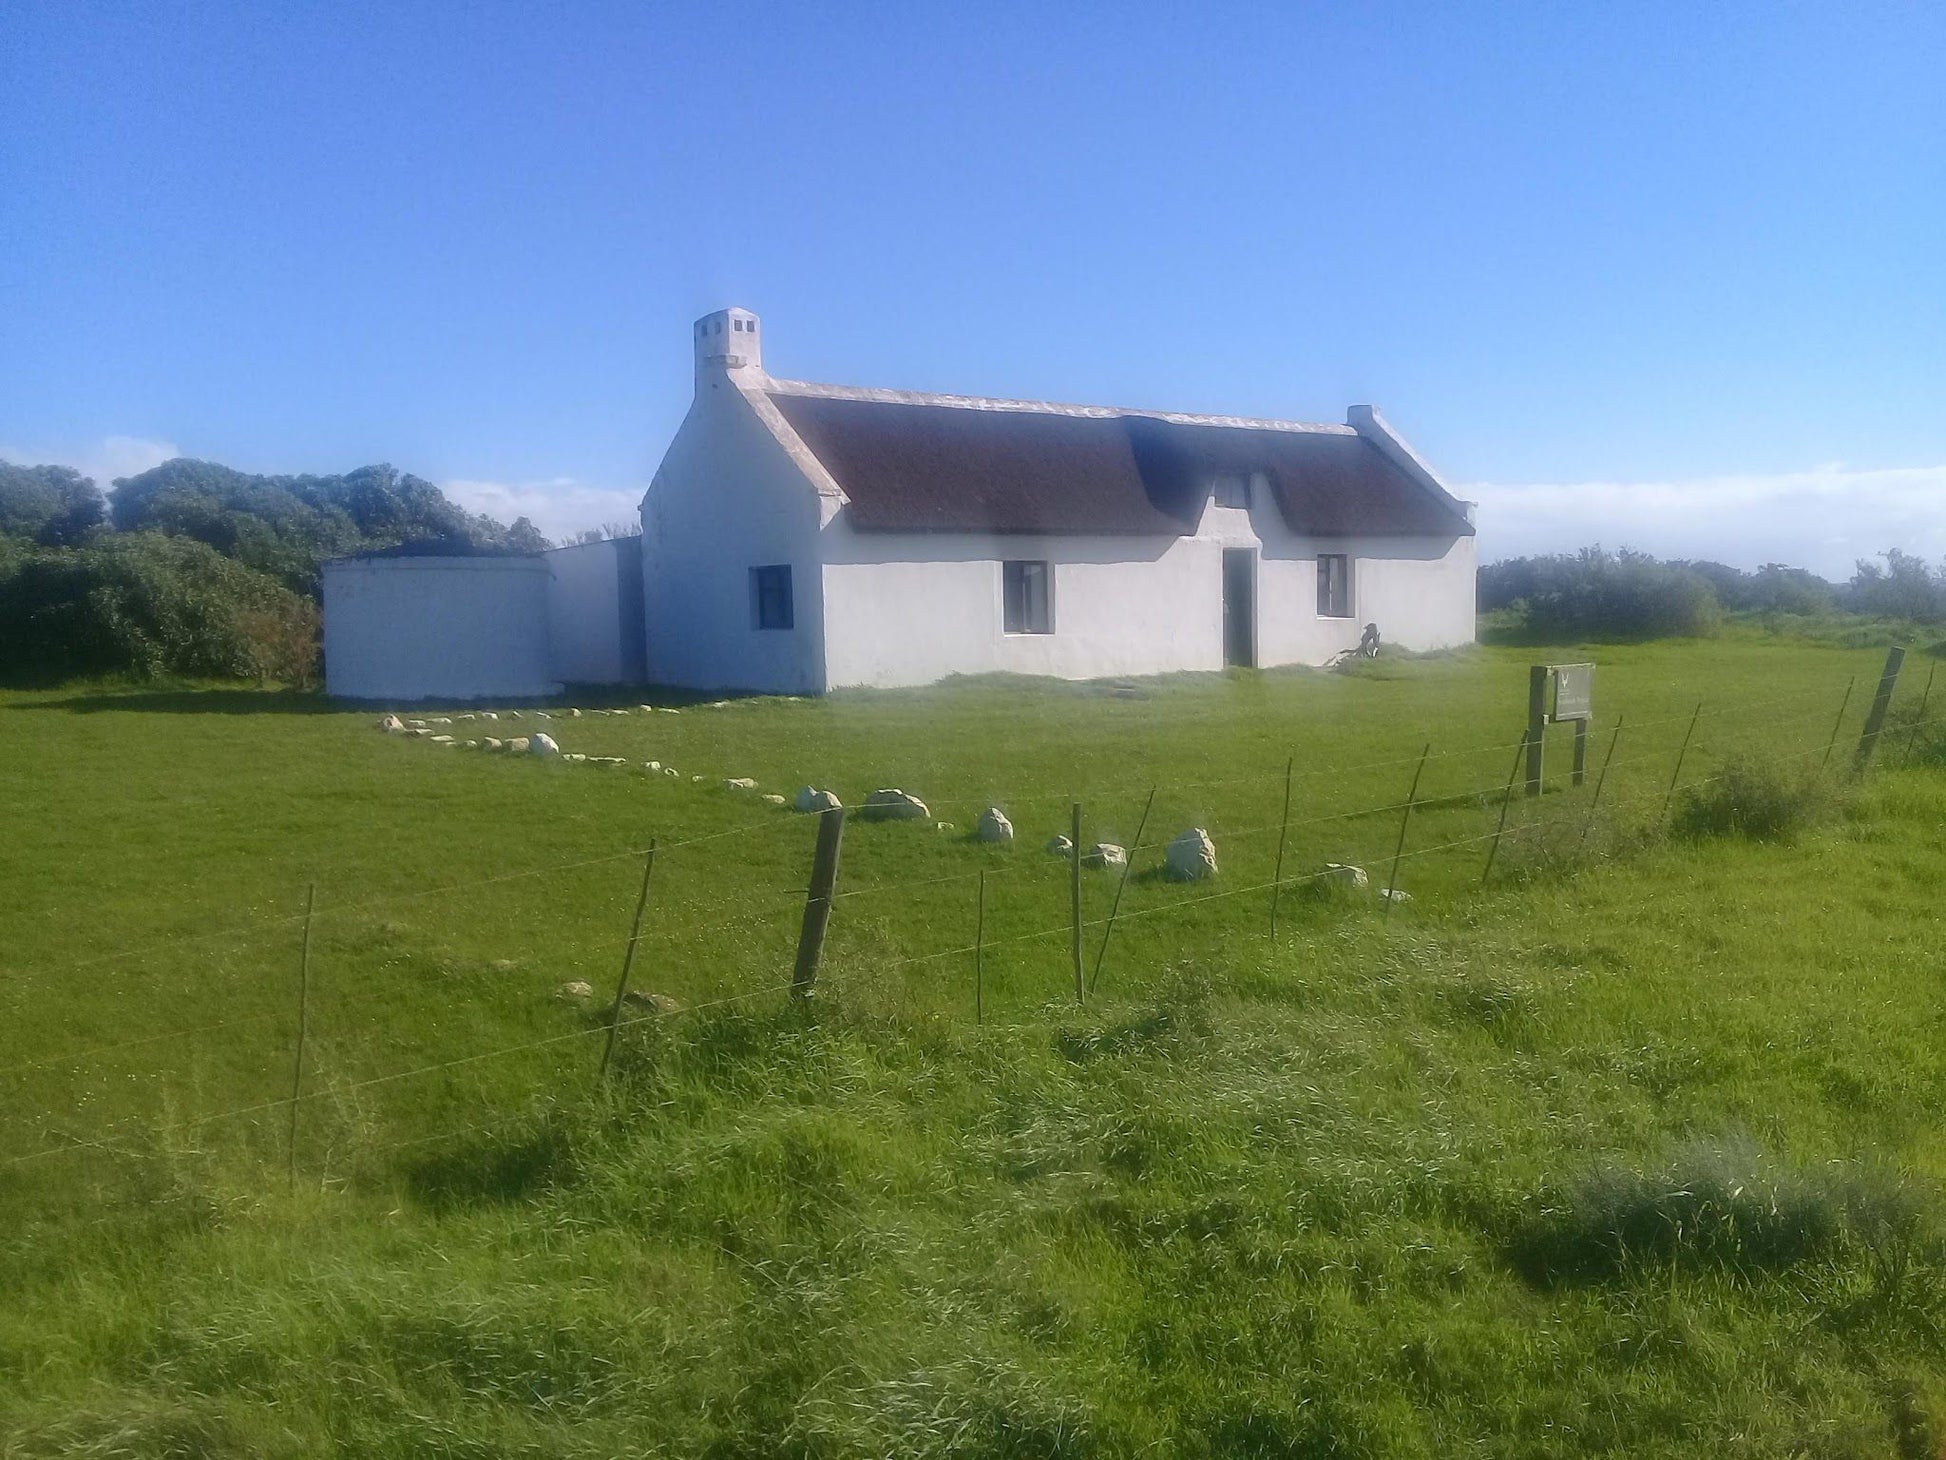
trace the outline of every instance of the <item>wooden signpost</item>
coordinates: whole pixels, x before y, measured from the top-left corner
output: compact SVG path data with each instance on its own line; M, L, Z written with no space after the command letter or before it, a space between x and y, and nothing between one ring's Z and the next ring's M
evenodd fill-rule
M1530 667L1528 727L1526 745L1526 795L1539 796L1543 790L1545 729L1549 724L1567 722L1574 726L1572 783L1578 787L1585 781L1588 727L1592 717L1592 688L1595 665L1589 663L1558 665L1535 665Z

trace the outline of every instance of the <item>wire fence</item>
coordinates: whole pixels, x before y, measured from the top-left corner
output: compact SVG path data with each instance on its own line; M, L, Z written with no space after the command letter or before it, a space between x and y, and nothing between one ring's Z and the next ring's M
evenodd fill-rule
M801 1004L811 988L875 988L943 1015L980 1023L990 1002L1050 1026L1104 988L1134 988L1136 975L1113 960L1116 932L1142 937L1135 959L1207 949L1214 937L1275 937L1304 918L1392 917L1407 900L1436 909L1540 872L1606 863L1639 842L1618 832L1664 826L1675 809L1723 779L1737 756L1760 754L1777 765L1861 771L1875 747L1880 760L1910 759L1938 737L1926 707L1884 729L1885 703L1876 703L1854 745L1839 697L1799 695L1604 725L1584 768L1566 770L1558 745L1537 784L1526 775L1527 737L1300 770L1294 762L1250 776L1124 787L1070 813L1101 829L1146 819L1126 845L1073 845L1050 857L1026 834L1013 848L940 838L922 875L845 878L834 849L824 898L807 842L818 817L767 816L654 846L630 847L170 935L101 955L7 972L52 981L145 964L161 955L211 957L210 983L261 1004L228 1016L80 1042L0 1068L0 1091L13 1086L13 1151L0 1151L0 1195L29 1172L90 1155L136 1164L155 1150L219 1146L232 1128L244 1157L324 1180L333 1162L421 1148L487 1129L476 1106L509 1089L598 1084L587 1047L698 1030L729 1012ZM508 890L647 860L635 928L627 928L616 888L588 903L615 931L576 937L576 958L623 962L622 982L522 983L519 1009L491 1008L481 1026L534 1035L426 1058L467 1031L416 1032L429 993L419 980L457 977L389 944L383 915L427 903L484 939L525 915ZM721 887L702 897L654 899L649 878L679 875L695 848L761 844L768 865L795 867L774 885ZM337 956L399 972L400 987L331 1000L308 992L314 938L323 973ZM1190 814L1215 846L1220 873L1171 876L1172 851ZM372 1126L407 1124L469 1101L471 1121L392 1139L369 1140ZM686 998L623 989L638 954L656 984L685 988ZM505 1073L461 1099L440 1081L485 1067ZM1332 804L1391 771L1399 792L1354 804ZM1032 792L991 801L1012 811L1074 799ZM327 1133L306 1143L307 1110L336 1113ZM1212 787L1255 791L1204 814ZM368 1100L402 1090L401 1110L374 1116ZM1151 930L1172 927L1178 939L1162 954ZM117 1119L135 1089L146 1114ZM307 979L292 989L300 933Z

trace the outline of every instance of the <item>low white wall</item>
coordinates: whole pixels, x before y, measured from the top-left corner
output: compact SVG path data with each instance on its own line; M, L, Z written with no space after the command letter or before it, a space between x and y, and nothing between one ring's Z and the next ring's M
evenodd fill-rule
M559 687L549 670L548 567L538 556L465 558L411 557L352 559L328 563L322 568L326 692L334 697L399 702L424 699L463 700L544 696Z
M547 598L552 678L570 683L595 684L639 683L647 676L643 659L642 538L628 537L553 549L542 555L550 573Z

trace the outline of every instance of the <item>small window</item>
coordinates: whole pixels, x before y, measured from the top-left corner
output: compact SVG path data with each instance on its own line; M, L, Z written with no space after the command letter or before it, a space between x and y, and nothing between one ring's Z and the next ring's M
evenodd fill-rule
M759 630L790 630L794 628L794 614L791 569L790 565L770 565L750 569L753 627Z
M1348 618L1352 616L1352 598L1349 556L1342 554L1320 554L1317 558L1317 614L1322 617Z
M1250 506L1250 481L1247 476L1235 475L1225 475L1215 478L1213 492L1217 504L1222 507L1248 510Z
M1052 632L1051 618L1050 565L1044 561L1006 561L1003 566L1004 628L1009 634L1047 634Z

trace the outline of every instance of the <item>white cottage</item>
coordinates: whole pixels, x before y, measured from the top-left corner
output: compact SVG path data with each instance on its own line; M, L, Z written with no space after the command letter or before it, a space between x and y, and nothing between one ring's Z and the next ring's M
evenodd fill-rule
M386 554L325 565L326 685L333 695L390 700L544 696L565 683L653 683L699 689L798 692L927 684L950 674L1006 671L1073 678L1324 662L1358 643L1368 623L1387 641L1423 651L1473 640L1476 551L1470 504L1458 501L1370 406L1353 406L1343 426L862 389L774 379L763 370L759 318L728 308L694 325L695 397L642 502L643 536L519 558L446 559Z
M1368 622L1389 642L1424 651L1473 641L1476 561L1472 513L1370 406L1354 406L1341 426L863 389L775 379L763 370L761 321L749 310L726 309L694 325L695 398L642 503L647 666L650 681L693 688L817 692L836 687L921 685L950 674L1004 671L1075 678L1323 662L1357 644Z

